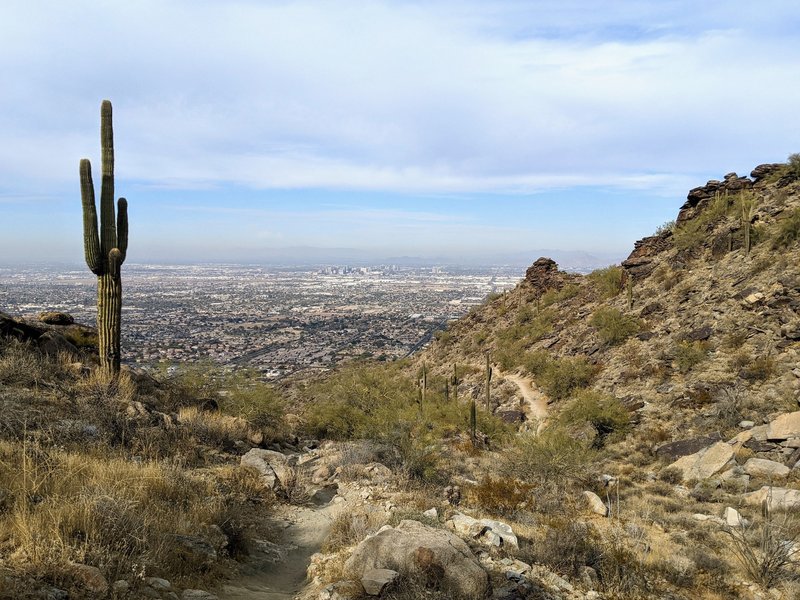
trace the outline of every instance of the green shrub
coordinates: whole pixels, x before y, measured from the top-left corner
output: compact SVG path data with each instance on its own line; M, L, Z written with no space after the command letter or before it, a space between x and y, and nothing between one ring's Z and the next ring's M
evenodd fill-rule
M500 468L501 472L509 476L542 488L552 485L560 489L564 489L574 483L584 483L590 478L591 464L596 455L581 441L576 439L564 428L552 425L539 435L527 434L518 436L511 447L505 452Z
M544 372L537 380L551 399L558 400L569 397L573 391L588 386L595 372L595 368L583 357L554 359L544 367Z
M575 284L571 283L566 285L559 290L553 289L549 289L541 296L541 304L545 307L568 300L577 296L579 292L579 287Z
M764 381L770 378L775 373L775 362L773 358L769 356L759 356L747 364L742 366L738 376L750 381Z
M772 249L778 249L788 247L795 243L800 237L800 208L795 208L788 216L780 221L777 226L777 230L774 235L772 242Z
M706 341L697 341L693 342L685 341L681 341L676 346L674 350L674 355L678 370L682 373L687 373L698 364L706 359L711 345Z
M800 178L800 153L794 153L789 156L787 161L789 173L795 177Z
M575 398L567 405L561 415L561 421L568 425L590 423L597 433L596 445L600 446L608 436L626 431L630 423L630 414L620 401L614 397L594 390L581 390L576 393Z
M662 225L658 226L654 233L654 236L659 236L667 232L674 232L676 224L675 220L671 220L663 223Z
M619 294L622 290L624 275L623 268L613 265L606 268L595 270L588 275L589 280L593 283L600 293L603 298L612 298Z
M736 212L737 208L735 199L727 193L723 194L717 193L697 215L675 227L673 238L676 248L684 250L700 246L706 240L708 232L714 224L721 218Z
M624 314L616 308L603 306L597 309L593 314L590 320L590 324L597 329L599 338L605 343L611 345L616 345L622 342L639 330L639 323L637 319Z

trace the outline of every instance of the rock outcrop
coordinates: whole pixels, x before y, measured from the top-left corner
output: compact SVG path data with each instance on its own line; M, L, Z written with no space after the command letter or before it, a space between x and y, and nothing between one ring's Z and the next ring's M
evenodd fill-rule
M464 541L453 533L427 526L417 521L403 520L395 527L385 527L376 534L365 539L356 548L345 564L345 573L352 574L354 579L361 580L371 569L390 569L406 576L423 577L430 587L466 600L484 599L489 591L488 575L481 567Z

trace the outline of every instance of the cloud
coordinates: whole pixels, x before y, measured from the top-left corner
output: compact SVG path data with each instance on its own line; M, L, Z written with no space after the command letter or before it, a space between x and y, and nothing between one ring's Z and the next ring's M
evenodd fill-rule
M800 133L794 113L800 97L799 41L786 25L797 21L798 9L785 4L757 10L745 2L703 4L642 2L610 3L601 10L589 2L522 2L474 3L174 2L100 3L86 0L69 5L10 2L0 29L0 75L11 84L0 101L0 176L20 182L42 181L55 187L72 182L80 156L97 157L97 115L100 96L110 96L115 103L118 177L148 186L193 189L232 184L260 189L317 188L455 193L468 191L527 192L592 184L675 193L693 173L784 158Z

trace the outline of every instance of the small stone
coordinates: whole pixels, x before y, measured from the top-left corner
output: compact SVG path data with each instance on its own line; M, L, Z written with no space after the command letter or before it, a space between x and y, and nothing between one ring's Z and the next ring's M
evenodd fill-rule
M112 585L113 591L120 594L124 594L126 592L130 589L130 584L125 580L116 580Z
M608 507L606 505L598 495L593 492L587 490L582 493L591 511L603 517L607 517L609 513Z
M187 589L182 592L181 596L181 600L219 600L218 596L204 590Z
M730 527L743 527L748 525L748 521L742 517L740 513L735 509L731 507L726 507L724 515L725 523Z
M72 563L69 570L72 576L80 582L85 589L95 594L105 594L109 588L108 582L100 570L96 567L88 565Z
M144 582L151 588L157 591L170 591L172 588L171 584L169 581L162 578L152 577L144 578Z
M422 514L426 517L435 520L439 519L438 518L438 512L436 508L434 507L423 512Z
M752 421L748 420L743 420L739 423L739 427L743 429L751 429L756 424Z
M400 574L396 571L388 569L368 569L364 574L361 580L362 585L366 593L371 596L380 596L384 589L397 579Z

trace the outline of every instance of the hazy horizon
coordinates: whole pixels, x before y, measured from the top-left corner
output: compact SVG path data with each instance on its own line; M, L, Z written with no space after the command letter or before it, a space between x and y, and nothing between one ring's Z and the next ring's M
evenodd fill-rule
M87 156L99 172L99 104L104 97L113 101L116 150L116 194L130 200L130 261L240 261L295 247L348 248L375 256L453 257L467 262L544 247L624 258L635 242L675 216L689 189L733 171L745 176L758 163L783 161L797 148L800 68L800 5L788 3L634 1L601 7L585 1L413 2L203 2L147 0L127 5L86 0L71 4L9 0L0 23L0 73L5 83L0 109L0 262L80 260L83 249L77 162Z

